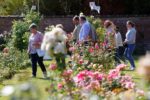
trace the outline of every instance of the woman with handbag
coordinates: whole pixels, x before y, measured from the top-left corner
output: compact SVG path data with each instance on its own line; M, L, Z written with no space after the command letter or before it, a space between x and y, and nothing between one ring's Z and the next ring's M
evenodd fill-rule
M36 77L37 67L37 63L38 63L43 73L45 79L46 77L47 79L47 74L45 66L43 63L43 59L44 53L42 52L45 52L40 49L41 48L41 44L43 40L43 35L38 31L37 30L37 25L33 23L29 26L29 27L31 34L29 38L28 50L28 54L30 55L32 66L32 76L33 78Z
M124 42L124 45L126 45L126 48L124 54L128 61L130 62L131 66L130 65L130 70L135 70L135 66L134 59L132 55L135 48L136 38L136 31L134 23L130 21L127 21L127 25L126 23L127 27L127 29L128 29L126 34L126 38Z

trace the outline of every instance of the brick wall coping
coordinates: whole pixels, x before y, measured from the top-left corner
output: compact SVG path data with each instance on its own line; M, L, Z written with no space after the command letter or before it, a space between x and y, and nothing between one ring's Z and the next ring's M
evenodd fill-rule
M136 17L139 18L137 17L141 18L150 17L150 15L101 15L103 16L99 15L95 15L95 17L106 18L132 18ZM71 18L75 16L73 15L69 15L65 16L44 16L44 18ZM6 16L0 16L0 18L23 18L23 16L17 15L10 15Z

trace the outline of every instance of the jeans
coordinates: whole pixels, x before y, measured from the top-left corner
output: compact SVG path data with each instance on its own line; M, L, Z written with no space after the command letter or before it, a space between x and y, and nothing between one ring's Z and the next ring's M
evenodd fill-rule
M115 54L115 58L116 64L121 64L121 60L120 62L121 59L124 63L125 61L125 59L123 53L124 55L124 47L122 46L118 46L120 47L116 48Z
M30 57L31 57L32 69L32 75L35 76L36 76L37 68L37 63L38 63L43 73L46 73L46 69L44 64L43 63L43 57L39 57L38 54L31 54Z
M128 44L125 50L124 54L126 58L130 63L131 65L131 67L135 68L135 65L134 60L132 55L135 48L135 44Z

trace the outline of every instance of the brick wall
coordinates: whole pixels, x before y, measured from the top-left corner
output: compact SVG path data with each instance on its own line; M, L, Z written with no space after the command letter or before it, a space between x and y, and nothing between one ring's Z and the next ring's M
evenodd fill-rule
M137 34L137 43L139 51L142 50L140 51L146 50L150 50L150 27L149 29L150 25L150 17L101 17L103 21L107 19L109 19L113 21L116 25L120 27L121 31L121 32L123 35L124 36L126 32L126 21L129 20L133 20L131 21L135 22L138 33ZM45 28L46 27L50 25L63 24L65 29L67 32L71 32L72 31L74 27L72 23L72 17L45 17L45 19L44 17L40 23L39 27L40 31L42 31L43 32ZM0 33L2 33L4 31L10 31L12 25L12 21L15 20L23 19L20 17L0 17Z

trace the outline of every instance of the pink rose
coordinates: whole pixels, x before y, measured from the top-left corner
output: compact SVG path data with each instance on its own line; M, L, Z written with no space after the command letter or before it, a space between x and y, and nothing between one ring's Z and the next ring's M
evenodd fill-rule
M90 49L89 47L89 52L92 53L94 52L94 48L92 46Z
M127 76L122 76L120 82L123 84L127 82L131 82L132 80L131 76L129 76L125 75Z
M106 46L106 42L103 42L102 45L104 48Z
M112 80L119 77L120 75L120 73L118 69L112 69L114 70L110 70L110 71L107 78L109 79L107 80Z
M70 46L69 51L74 52L76 49L73 47L71 47Z
M97 42L95 45L95 49L99 49L99 46Z
M74 71L70 70L67 70L63 72L63 76L65 77L69 77L72 73Z
M139 88L136 92L138 95L143 96L145 95L143 94L145 94L143 90L139 90Z
M57 68L56 64L51 64L49 67L50 70L56 70Z
M57 85L58 89L62 89L63 87L64 86L60 83Z
M131 82L126 82L125 84L125 88L128 89L133 89L135 87L135 83Z
M116 69L121 70L126 69L124 68L128 65L122 64L121 64L117 66Z
M80 66L81 65L84 63L83 59L80 59L79 62Z

